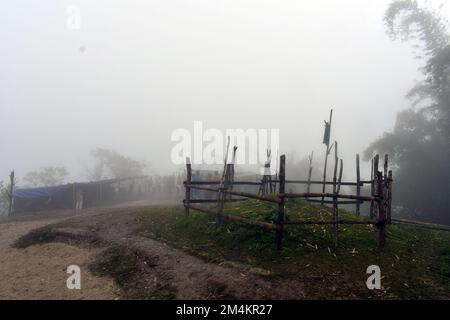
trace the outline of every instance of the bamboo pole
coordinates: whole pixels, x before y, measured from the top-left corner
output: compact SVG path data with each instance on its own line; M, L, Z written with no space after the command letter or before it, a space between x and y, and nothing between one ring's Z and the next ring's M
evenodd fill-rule
M312 164L314 153L314 151L312 151L311 155L309 157L309 167L308 178L307 189L307 193L310 193L311 186L312 172L313 169Z
M261 196L254 194L245 192L231 191L227 190L222 192L238 196L245 197L263 201L267 201L279 204L281 201L280 197L293 198L319 198L323 197L327 198L331 198L335 195L332 193L289 193L279 194L279 197L273 196ZM363 201L376 201L377 197L365 196L347 195L343 194L339 194L337 198L348 199ZM201 187L194 185L189 185L190 189L194 189L215 192L219 192L219 190L211 188Z
M191 185L197 185L201 186L202 185L220 185L220 181L191 181ZM233 181L233 184L236 185L247 185L260 186L261 184L260 182L242 181Z
M335 160L333 178L333 217L334 225L333 223L334 243L336 247L338 244L338 226L337 222L338 218L338 207L337 200L338 202L337 193L337 173L339 160L338 157L338 144L336 140L335 145L335 151L334 149L335 156Z
M281 202L279 203L278 210L277 224L276 241L276 245L278 250L282 250L283 232L284 225L285 219L285 198L281 196ZM285 194L285 172L286 156L282 155L280 158L280 162L279 179L280 180L279 187L279 194Z
M277 226L274 224L258 221L256 221L245 218L238 216L226 214L222 214L222 219L232 221L239 222L241 223L250 225L260 227L266 230L277 230ZM189 205L188 207L193 210L194 210L208 214L214 217L218 214L217 213L211 210L195 206Z
M281 201L280 197L274 196L261 196L256 194L244 192L237 191L223 190L222 192L224 193L242 197L245 197L258 200L271 202L279 204ZM219 189L209 188L205 187L201 187L194 185L187 185L192 189L207 191L219 193Z
M328 140L326 144L326 150L324 167L323 176L323 184L322 193L325 193L326 185L326 179L327 169L328 157L331 151L331 149L329 145L329 141L331 137L331 131L332 119L333 111L331 108L329 122L328 121L329 130L329 136ZM323 202L322 205L323 207Z
M385 154L384 165L384 169L383 173L384 173L383 177L386 179L387 178L388 170L388 154Z
M191 195L191 186L190 186L192 178L192 170L190 158L186 158L186 172L187 174L185 188L185 211L186 215L189 215L189 203Z
M378 233L378 240L379 246L383 246L385 245L386 237L386 227L385 204L385 199L384 199L382 190L383 186L383 179L382 172L378 172L377 175L377 179L378 199L377 203L378 211L378 221L377 225Z
M338 201L338 205L354 205L359 202L360 203L362 202L357 200L355 201ZM319 203L323 202L321 200L309 199L308 198L308 202L315 203ZM324 203L327 204L333 204L333 201L328 200L324 200Z
M384 161L383 171L382 182L382 189L381 193L384 199L383 204L386 217L386 221L388 222L387 212L388 210L388 186L389 182L388 173L388 165L389 161L388 154L385 154Z
M341 188L341 184L343 173L343 161L344 160L340 159L340 166L338 179L337 190L336 194L337 193L339 195Z
M190 204L203 203L217 204L217 200L213 199L191 199L189 202ZM228 199L225 201L230 202L237 202L248 201L248 199L243 198L241 199ZM184 199L183 202L184 203L185 203Z
M443 231L450 232L450 227L448 226L436 224L429 223L411 220L407 220L403 219L392 218L392 221L396 223L410 224L412 225L419 226L422 228L424 228L432 230Z
M338 182L336 193L335 210L335 226L336 224L335 231L335 239L336 246L338 245L339 237L339 222L338 224L339 218L339 211L338 206L339 204L337 200L340 192L341 186L342 177L343 173L343 161L341 158L340 162L340 166Z
M292 198L290 199L297 198L320 198L318 197L333 198L335 195L332 193L288 193L284 194L280 194L279 197ZM340 194L339 193L338 198L365 201L376 201L377 197L368 196L364 196L348 195Z
M358 153L356 156L356 178L357 186L356 188L357 196L360 196L361 194L361 189L360 180L361 182L360 175L360 157ZM359 217L360 215L360 204L358 201L356 204L356 213Z
M12 171L10 174L10 182L9 199L8 216L11 216L13 211L14 194L15 178L15 171Z
M392 222L392 191L393 177L392 170L390 170L388 174L388 181L387 200L387 219L389 224L393 223Z
M373 198L374 195L374 175L373 177L374 169L374 160L372 157L371 162L371 174L370 193ZM374 204L373 199L370 204L370 208L369 213L370 218L373 219L373 212Z
M334 221L289 221L285 222L285 225L333 225L337 222L336 221L332 220ZM346 225L376 225L378 221L372 220L367 221L349 220L338 220L337 223L339 224Z
M285 183L288 184L308 184L308 181L306 180L286 180ZM344 186L352 186L356 187L358 183L354 182L341 182L341 185ZM314 180L310 181L311 186L312 185L321 185L324 183L321 181L313 181ZM366 184L370 184L372 182L370 181L360 181L360 185ZM332 180L331 182L326 182L326 185L333 185L333 184Z
M334 151L335 157L334 161L335 160L333 176L333 193L336 193L337 181L337 173L339 161L338 156L338 143L336 140L335 145L335 149Z
M376 155L373 160L373 181L372 186L373 184L372 191L372 196L375 197L379 196L380 190L378 190L378 184L376 183L377 177L379 170L379 155ZM370 215L372 220L375 216L375 212L377 211L378 202L374 201L376 202L372 202L371 206L371 210Z

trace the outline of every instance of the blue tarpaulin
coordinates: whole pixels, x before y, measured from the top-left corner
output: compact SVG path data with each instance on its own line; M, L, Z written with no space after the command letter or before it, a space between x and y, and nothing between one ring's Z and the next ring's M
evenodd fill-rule
M57 193L67 191L70 187L71 189L71 185L61 185L63 186L42 187L36 188L18 189L14 190L14 198L31 199L43 198L47 198Z

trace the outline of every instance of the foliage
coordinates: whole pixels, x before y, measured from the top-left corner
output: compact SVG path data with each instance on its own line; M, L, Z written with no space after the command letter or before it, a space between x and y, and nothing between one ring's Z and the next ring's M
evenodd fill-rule
M387 229L387 247L379 248L376 243L374 226L366 225L341 226L339 245L336 249L333 244L332 230L330 226L285 226L284 249L280 252L275 249L274 232L265 232L259 228L230 222L217 225L215 218L193 211L187 217L182 207L167 208L163 207L145 209L138 213L142 235L167 242L189 253L211 262L220 263L233 262L250 266L261 275L277 280L294 281L303 280L302 289L308 298L317 299L356 298L411 299L447 298L450 287L449 258L450 233L426 229L420 226L398 225L390 225ZM224 212L258 220L273 221L276 213L276 206L258 201L251 200L227 205ZM303 202L291 202L287 204L287 218L293 221L299 219L331 219L331 212L330 208ZM380 266L383 274L383 291L370 291L365 287L366 269L371 263ZM340 215L346 219L360 219L344 210L340 210Z
M413 100L413 107L398 114L395 126L392 132L386 133L367 148L365 155L367 160L375 153L389 153L396 167L395 176L395 195L394 200L397 204L398 212L410 217L450 224L450 216L447 211L450 204L450 172L448 165L450 154L450 56L449 36L446 27L446 20L435 10L429 7L421 8L415 0L397 0L392 3L386 12L385 19L388 34L394 39L413 42L415 49L420 52L419 58L426 59L426 64L421 70L426 78L409 91L407 96Z
M43 187L54 186L63 184L66 177L67 177L68 173L67 169L63 167L53 167L44 167L36 171L32 171L27 173L23 179L25 182L26 186L33 187Z
M125 178L142 176L145 168L145 164L139 162L131 158L122 155L116 152L116 151L98 148L91 152L92 156L96 159L96 163L91 179L96 180L115 178Z
M3 182L4 181L0 181L0 216L8 212L9 204L9 189L7 185L5 186Z

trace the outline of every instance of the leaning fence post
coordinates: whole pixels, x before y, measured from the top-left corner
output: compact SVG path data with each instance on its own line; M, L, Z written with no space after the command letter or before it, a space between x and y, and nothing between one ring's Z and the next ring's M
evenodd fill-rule
M331 133L331 129L333 113L333 109L330 110L330 115L329 122L325 122L325 130L323 142L326 146L326 151L324 167L323 176L323 180L322 193L325 193L326 187L327 166L328 161L328 157L331 151L330 144ZM322 207L324 204L324 197L322 197L321 202Z
M356 190L357 194L357 197L360 197L361 193L361 187L360 168L360 156L358 153L356 156L356 178L357 186ZM360 202L358 198L356 205L356 213L359 217L360 215Z
M226 195L223 191L228 189L230 183L231 177L232 164L227 164L226 168L226 172L224 174L219 186L218 197L218 209L216 217L216 220L218 225L222 223L222 216L224 205L226 199Z
M185 202L184 200L186 215L189 215L189 207L191 192L190 183L191 185L192 175L192 169L191 165L190 158L186 158L186 167L187 177L185 183L185 189L186 193L185 194Z
M383 179L382 172L377 172L377 197L378 217L377 221L378 235L378 240L379 246L383 246L385 245L386 237L386 224L385 205L384 200L385 202L383 191Z
M276 240L276 245L278 250L282 250L283 232L285 217L285 199L284 195L285 191L285 168L286 156L282 155L280 158L279 182L279 194L281 201L279 204L277 221Z
M339 143L335 142L335 161L333 179L333 220L334 242L336 247L338 243L338 226L337 222L338 218L338 200L337 193L338 195L337 177L337 173L339 161L338 154L338 144ZM341 169L342 170L342 166ZM342 171L341 172L342 175Z

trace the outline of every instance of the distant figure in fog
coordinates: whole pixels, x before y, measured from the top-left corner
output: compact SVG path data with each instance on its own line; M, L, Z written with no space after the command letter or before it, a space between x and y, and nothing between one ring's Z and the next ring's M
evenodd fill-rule
M81 210L83 207L83 197L84 199L83 191L82 189L78 189L76 193L76 204L75 208L78 210Z
M219 175L219 171L215 171L213 176L212 177L211 181L216 182L220 182L221 180L221 176Z

